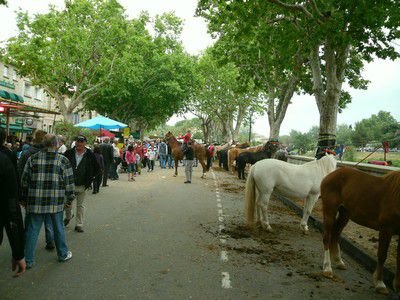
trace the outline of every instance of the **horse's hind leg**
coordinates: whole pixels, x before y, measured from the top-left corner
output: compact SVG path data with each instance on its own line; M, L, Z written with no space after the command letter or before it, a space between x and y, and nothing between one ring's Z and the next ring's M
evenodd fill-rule
M206 165L203 159L199 159L200 164L202 165L203 173L201 177L201 178L205 179L203 178L206 178L206 169L207 171Z
M174 159L175 165L175 171L174 176L175 178L178 174L178 161L179 163L178 159Z
M309 230L308 225L308 220L313 208L315 204L318 199L318 195L308 195L305 201L305 203L303 211L303 216L301 221L300 226L303 231L304 234L308 234Z
M349 218L347 210L342 206L339 207L339 212L338 217L334 223L333 230L331 237L331 246L330 244L331 257L335 259L338 268L343 270L347 268L341 256L341 252L339 244L339 239L342 232L344 228L347 224L349 220Z
M270 192L266 193L260 193L258 197L257 202L258 209L260 209L262 217L260 221L261 221L261 225L268 229L266 230L271 232L273 230L272 229L269 222L268 211L268 206L271 194Z
M373 275L374 282L375 286L375 291L382 294L387 294L389 293L387 288L383 281L383 270L385 261L386 261L388 249L391 241L392 235L393 234L389 231L380 230L379 233L378 256L378 261L376 269Z
M333 274L331 263L330 249L332 233L335 222L338 206L330 200L333 198L327 197L323 201L323 223L324 227L323 233L324 255L323 270L323 274L325 277L332 278Z

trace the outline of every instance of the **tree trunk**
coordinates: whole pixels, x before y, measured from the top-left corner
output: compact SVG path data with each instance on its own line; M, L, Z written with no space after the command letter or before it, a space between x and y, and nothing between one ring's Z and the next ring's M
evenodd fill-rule
M62 111L61 113L63 117L64 121L64 122L69 123L73 123L73 114L65 111L64 112Z
M318 140L318 145L316 153L316 158L320 158L325 155L325 150L334 148L336 144L336 138L337 116L339 99L340 95L338 94L334 94L329 97L327 96L324 104L320 111L319 135Z
M295 75L292 75L285 84L277 88L280 89L276 93L278 95L278 102L275 106L275 94L270 92L271 98L268 104L268 114L267 112L270 128L270 133L269 140L273 141L277 141L279 137L280 132L280 128L286 114L288 107L296 89L299 82L299 78Z
M240 131L241 126L243 122L243 120L246 114L246 110L248 109L248 106L242 107L243 106L239 106L238 114L236 120L236 124L232 134L232 139L236 141Z
M229 123L229 121L225 120L222 122L221 123L222 127L222 131L223 137L224 142L232 142L232 134L231 127Z
M272 141L277 141L279 137L280 133L280 129L281 123L277 122L273 122L272 125L270 121L270 129L269 140Z
M200 118L202 122L202 127L203 139L204 143L209 143L209 136L210 132L209 131L209 127L207 126L209 122L210 121L204 118Z
M339 101L342 89L342 84L344 80L345 70L350 51L350 45L335 46L332 42L333 39L328 38L324 45L324 59L326 64L325 68L326 86L324 89L320 59L320 46L315 47L310 54L310 62L313 78L313 90L320 115L319 134L317 150L315 157L318 159L325 155L325 149L334 149L336 142L337 116Z

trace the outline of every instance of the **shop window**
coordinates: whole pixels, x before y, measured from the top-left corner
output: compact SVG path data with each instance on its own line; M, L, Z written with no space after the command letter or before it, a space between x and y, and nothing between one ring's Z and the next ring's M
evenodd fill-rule
M16 81L17 79L17 73L16 69L13 69L13 74L12 72L13 76L12 74L12 79Z
M25 81L24 92L24 96L32 98L32 87L30 83L26 82Z
M34 98L38 100L42 100L42 95L43 95L42 91L43 90L38 87L35 87L34 92Z

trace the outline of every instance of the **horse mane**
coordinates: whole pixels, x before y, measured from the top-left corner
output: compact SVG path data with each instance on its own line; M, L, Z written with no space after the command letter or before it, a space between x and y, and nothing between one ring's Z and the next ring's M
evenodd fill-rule
M393 171L383 176L385 183L386 181L388 185L387 188L387 193L391 196L392 196L399 201L400 201L400 171Z

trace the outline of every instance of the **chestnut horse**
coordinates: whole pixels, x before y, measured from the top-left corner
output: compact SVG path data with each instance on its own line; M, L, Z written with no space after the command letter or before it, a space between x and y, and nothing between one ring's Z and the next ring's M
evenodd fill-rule
M195 142L193 142L193 147L195 156L198 160L202 166L203 170L203 174L202 174L201 178L206 178L206 172L209 171L211 164L211 155L206 145L202 145ZM178 176L178 161L184 159L184 155L182 149L182 143L178 142L171 132L168 132L165 136L165 140L166 140L171 149L175 164L175 171L174 176Z
M247 152L256 152L261 151L264 149L264 145L261 145L259 146L247 148L241 148L237 147L233 148L228 151L228 167L230 172L233 173L233 164L236 159L240 153Z
M341 270L347 268L342 259L338 242L341 232L350 219L360 225L379 231L378 262L376 269L373 276L376 292L386 294L388 291L383 281L383 269L392 236L400 234L400 172L393 172L381 177L374 176L353 168L342 167L328 175L321 183L321 195L323 207L324 229L323 243L325 251L323 269L324 276L331 278L333 276L331 264L331 257L335 260ZM393 285L395 291L400 291L400 241L397 250L397 271Z

